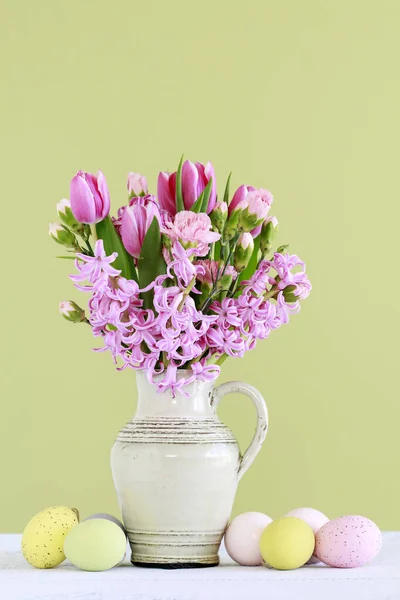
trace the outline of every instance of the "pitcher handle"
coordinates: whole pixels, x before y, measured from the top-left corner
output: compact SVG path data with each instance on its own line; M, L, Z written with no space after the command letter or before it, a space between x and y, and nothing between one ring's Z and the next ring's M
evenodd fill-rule
M223 397L228 394L233 393L242 393L251 399L257 411L257 426L252 441L247 449L241 457L238 470L238 480L242 479L241 478L251 465L259 452L267 434L268 426L268 413L266 404L262 395L257 389L250 385L239 381L233 381L220 384L215 388L212 395L211 404L216 408Z

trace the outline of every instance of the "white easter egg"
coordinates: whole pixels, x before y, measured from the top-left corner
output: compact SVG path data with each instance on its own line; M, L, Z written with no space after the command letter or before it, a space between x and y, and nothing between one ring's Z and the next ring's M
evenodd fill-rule
M313 508L307 507L300 507L302 508L297 508L290 511L283 516L288 517L295 517L300 519L306 522L312 529L315 535L319 529L329 521L329 518L323 513ZM306 564L315 564L319 562L319 559L314 556L312 556Z
M258 512L247 512L239 515L231 521L227 529L225 535L225 546L228 553L231 558L240 565L249 566L258 566L262 564L262 559L259 546L261 535L264 530L272 520L269 516Z

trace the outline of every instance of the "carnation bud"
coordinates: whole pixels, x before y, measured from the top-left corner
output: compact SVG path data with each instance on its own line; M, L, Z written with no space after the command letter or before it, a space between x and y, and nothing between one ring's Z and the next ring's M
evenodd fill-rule
M231 273L226 273L221 277L220 277L218 281L216 286L217 290L227 290L230 288L232 281L233 277Z
M272 243L279 229L277 217L272 217L265 220L262 226L260 236L260 247L263 257L264 257L270 252L272 247Z
M241 234L238 241L235 251L234 258L234 263L235 269L239 272L244 270L248 264L253 253L254 247L254 241L251 233L247 232Z
M83 322L86 321L85 311L74 302L72 301L62 301L59 305L59 310L61 315L68 321L75 323Z
M285 253L288 249L290 245L291 244L286 244L278 247L277 252L277 253L281 254Z
M74 229L81 225L75 218L72 212L70 203L68 199L64 198L57 203L57 212L59 217L63 224L72 229Z
M296 291L297 287L294 285L289 285L283 290L283 294L285 301L291 303L296 302L300 299L299 298L294 292Z
M237 208L242 204L244 205L243 210L240 215L239 222L239 230L246 232L252 231L252 230L261 225L266 218L273 199L272 194L267 190L262 188L258 189L252 189L248 192L243 201L238 204Z
M58 243L64 246L69 250L76 250L78 247L75 236L66 226L60 225L56 223L50 223L49 226L49 235Z
M168 250L169 251L171 250L172 246L172 241L170 237L163 233L162 234L161 236L162 240L162 246Z
M203 281L200 286L201 295L197 296L198 300L198 305L201 307L210 295L212 288L212 284L206 281Z
M213 227L213 229L220 233L222 233L226 223L228 215L228 207L227 203L222 201L218 201L213 211L209 214Z
M148 186L146 177L139 174L131 172L128 176L127 184L127 188L129 193L129 198L142 196L146 196L148 193Z
M251 213L247 207L240 214L238 226L239 230L245 232L249 232L259 226L263 222L263 218L258 217L256 213Z
M223 242L226 243L234 238L238 231L239 221L241 214L244 208L238 204L233 210L230 215L227 221L225 229L223 235Z

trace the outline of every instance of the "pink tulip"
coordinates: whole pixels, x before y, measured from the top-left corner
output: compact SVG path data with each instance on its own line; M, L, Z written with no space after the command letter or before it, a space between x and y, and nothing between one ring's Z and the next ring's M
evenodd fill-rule
M199 163L193 163L189 161L185 161L182 168L182 192L185 211L190 209L203 191L212 177L213 183L207 209L208 214L214 209L216 202L216 183L214 170L212 165L209 161L206 165ZM158 180L158 199L161 209L165 210L172 216L176 214L176 172L171 174L164 172L160 172Z
M139 258L144 240L147 232L155 216L161 226L161 220L159 210L151 195L145 197L133 198L130 205L124 208L121 221L120 234L124 245L129 254L136 258Z
M70 202L72 212L76 220L82 223L91 224L97 223L103 220L108 216L110 209L110 198L106 180L102 172L98 171L97 176L90 173L79 171L75 177L71 180L70 189Z

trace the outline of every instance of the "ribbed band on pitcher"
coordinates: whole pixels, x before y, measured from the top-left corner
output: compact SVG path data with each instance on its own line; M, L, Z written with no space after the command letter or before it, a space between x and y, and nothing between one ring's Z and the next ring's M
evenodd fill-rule
M178 563L184 563L215 564L219 562L218 551L222 538L223 532L193 532L183 531L149 532L130 530L127 531L132 553L131 561L137 563L157 563L161 564Z

